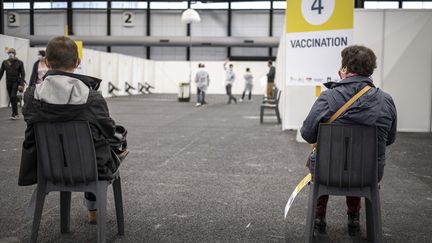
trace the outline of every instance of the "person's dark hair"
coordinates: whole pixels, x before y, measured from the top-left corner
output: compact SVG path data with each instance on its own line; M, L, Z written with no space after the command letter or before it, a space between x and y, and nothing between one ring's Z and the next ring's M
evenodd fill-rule
M246 68L246 71L249 72L250 70L250 68Z
M272 65L274 63L270 60L269 59L268 64Z
M232 64L230 64L229 67L231 68L235 65Z
M346 67L348 72L355 73L359 75L366 76L370 76L373 74L374 70L377 66L376 65L376 57L374 53L371 49L364 46L355 45L349 46L342 50L341 57L342 55L342 67Z
M39 50L38 53L40 55L43 57L45 57L46 53L45 50Z
M49 64L52 69L56 69L65 68L67 69L74 68L77 62L78 58L78 49L76 43L68 37L60 36L62 37L56 37L50 40L47 46L46 51L46 57Z

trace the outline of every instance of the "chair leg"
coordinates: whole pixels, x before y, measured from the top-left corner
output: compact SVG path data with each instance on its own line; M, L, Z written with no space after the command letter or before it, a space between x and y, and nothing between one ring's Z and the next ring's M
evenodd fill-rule
M116 214L118 231L118 235L124 235L124 215L123 211L122 194L121 183L121 179L119 176L113 183L113 191L115 203Z
M107 189L108 183L105 181L99 181L98 184L98 189L96 198L97 204L97 242L100 243L105 243L106 241L106 216L107 194Z
M38 232L42 215L45 197L46 195L46 184L39 182L37 186L36 204L35 209L33 220L33 222L31 240L32 243L36 243L37 242Z
M262 106L260 109L260 123L262 124L263 123L264 109Z
M70 218L71 198L71 192L65 192L61 191L60 194L60 213L61 229L61 233L66 233L70 232Z
M375 236L374 242L379 243L383 242L382 241L382 224L380 200L379 190L376 189L375 192L373 190L372 196L372 200L371 200L373 211L374 232L374 236Z
M306 222L305 237L305 243L309 243L313 242L313 232L315 213L316 209L317 197L318 193L317 190L318 190L312 183L310 186L309 200L308 205L308 209Z
M281 120L280 113L278 107L275 108L277 109L275 109L278 122L278 124L281 124Z
M369 241L373 240L373 215L372 208L370 200L370 198L366 197L364 198L365 202L365 206L366 220L367 238Z
M365 198L366 212L366 216L367 234L367 238L368 240L373 242L377 242L377 230L376 232L377 226L377 222L376 217L377 219L378 215L375 215L376 211L374 203L374 200L372 199L372 195L371 198ZM380 214L379 217L381 217Z

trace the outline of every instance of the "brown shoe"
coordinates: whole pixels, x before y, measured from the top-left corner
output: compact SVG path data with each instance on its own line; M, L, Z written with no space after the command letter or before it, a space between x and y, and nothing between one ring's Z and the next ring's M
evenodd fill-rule
M88 220L90 224L96 224L97 222L97 211L95 210L91 210L93 211L88 211Z
M129 153L129 150L125 149L120 153L118 155L117 153L118 159L119 157L120 161L123 161Z

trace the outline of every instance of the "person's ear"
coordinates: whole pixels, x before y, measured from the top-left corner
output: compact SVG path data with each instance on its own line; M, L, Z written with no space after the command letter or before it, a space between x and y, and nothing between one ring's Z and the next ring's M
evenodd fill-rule
M81 62L81 59L79 58L78 57L75 68L78 68Z
M342 67L341 72L345 73L345 75L348 71L348 70L347 66L343 66L345 67Z
M43 61L48 68L49 69L51 69L51 67L49 63L47 58L43 58Z

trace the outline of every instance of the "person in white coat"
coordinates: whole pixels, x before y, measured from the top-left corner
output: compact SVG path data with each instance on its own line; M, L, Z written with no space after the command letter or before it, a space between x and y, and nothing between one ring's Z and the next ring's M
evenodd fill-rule
M198 107L207 103L205 100L205 94L209 85L210 80L208 72L204 69L205 65L201 63L198 66L199 70L197 72L195 77L195 81L197 88L197 101L196 106Z
M243 77L244 77L245 83L245 88L243 92L242 96L240 100L240 102L242 102L245 96L246 92L250 93L249 94L248 98L249 100L250 101L252 97L253 81L253 76L250 70L250 68L246 68L246 72Z
M226 93L228 96L228 104L231 104L231 102L233 99L235 103L237 103L237 99L232 95L232 87L235 80L235 74L233 71L233 64L230 64L228 69L227 65L227 61L226 61L223 66L225 71L225 81Z

